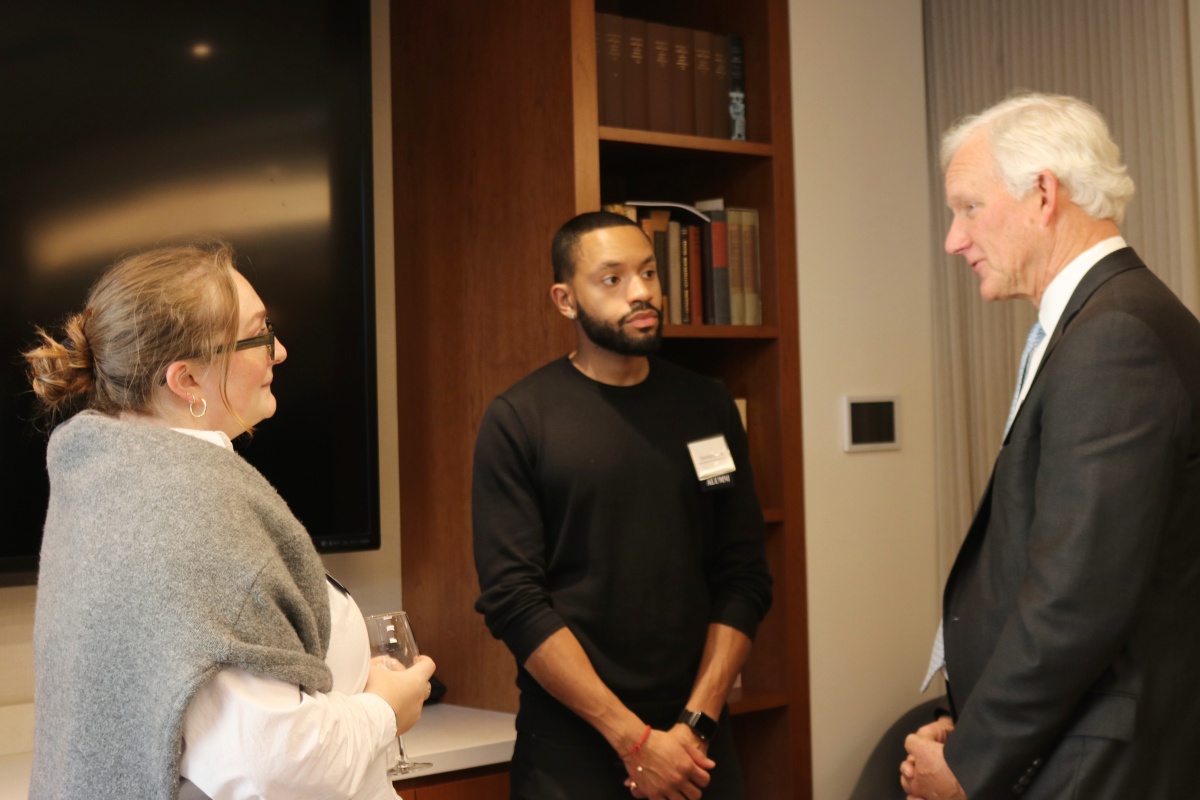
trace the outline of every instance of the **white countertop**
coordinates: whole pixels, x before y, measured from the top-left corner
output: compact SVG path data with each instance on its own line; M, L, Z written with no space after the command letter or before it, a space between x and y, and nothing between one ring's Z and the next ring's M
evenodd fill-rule
M419 722L403 736L406 752L411 760L432 763L432 767L405 777L419 777L511 761L515 739L515 715L451 705L442 703L426 707Z
M515 715L446 704L435 704L424 709L421 721L403 736L410 759L431 762L433 766L408 777L418 777L507 762L511 759L515 738ZM27 800L32 762L32 752L0 753L0 800Z

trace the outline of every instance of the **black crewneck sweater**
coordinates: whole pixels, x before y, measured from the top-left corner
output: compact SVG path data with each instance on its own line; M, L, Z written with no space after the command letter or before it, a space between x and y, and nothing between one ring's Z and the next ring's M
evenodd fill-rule
M482 592L476 604L493 635L503 640L517 658L521 699L518 728L546 734L592 736L599 735L541 688L521 666L544 640L565 625L576 635L603 682L647 723L668 728L691 692L710 623L723 623L752 636L771 603L771 579L765 559L763 518L754 487L745 434L732 399L719 383L652 356L648 378L633 387L610 386L587 378L565 357L544 366L495 399L486 412L476 444L473 487L474 553ZM737 468L731 485L704 491L687 450L687 443L724 434Z

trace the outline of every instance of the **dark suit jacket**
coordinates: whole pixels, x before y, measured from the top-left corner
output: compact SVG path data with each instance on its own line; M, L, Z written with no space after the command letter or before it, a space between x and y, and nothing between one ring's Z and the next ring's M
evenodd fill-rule
M1128 247L1103 259L1086 275L1068 303L995 466L992 479L950 575L944 596L946 658L957 727L945 747L946 758L971 800L1006 797L1153 800L1200 798L1200 773L1193 764L1200 751L1200 324Z

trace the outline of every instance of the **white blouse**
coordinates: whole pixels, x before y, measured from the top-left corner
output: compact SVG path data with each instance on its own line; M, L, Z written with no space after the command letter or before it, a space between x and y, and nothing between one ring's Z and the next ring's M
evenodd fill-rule
M330 693L305 694L295 685L232 667L224 668L196 693L184 716L181 774L214 800L250 798L351 798L355 800L395 800L396 795L386 773L396 754L396 721L391 707L381 697L363 692L371 665L368 638L362 614L351 596L328 584L331 613L331 639L326 661L334 677ZM221 434L176 429L224 446L228 439Z

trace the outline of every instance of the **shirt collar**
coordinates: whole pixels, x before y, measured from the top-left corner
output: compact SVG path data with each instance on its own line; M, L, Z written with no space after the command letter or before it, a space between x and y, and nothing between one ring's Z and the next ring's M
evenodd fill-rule
M171 429L217 445L229 450L233 450L232 442L228 436L223 431L201 430L181 428L173 428Z
M1073 293L1088 271L1106 256L1128 246L1122 236L1118 235L1105 239L1076 256L1069 264L1054 277L1044 292L1038 313L1038 319L1047 334L1052 334Z

